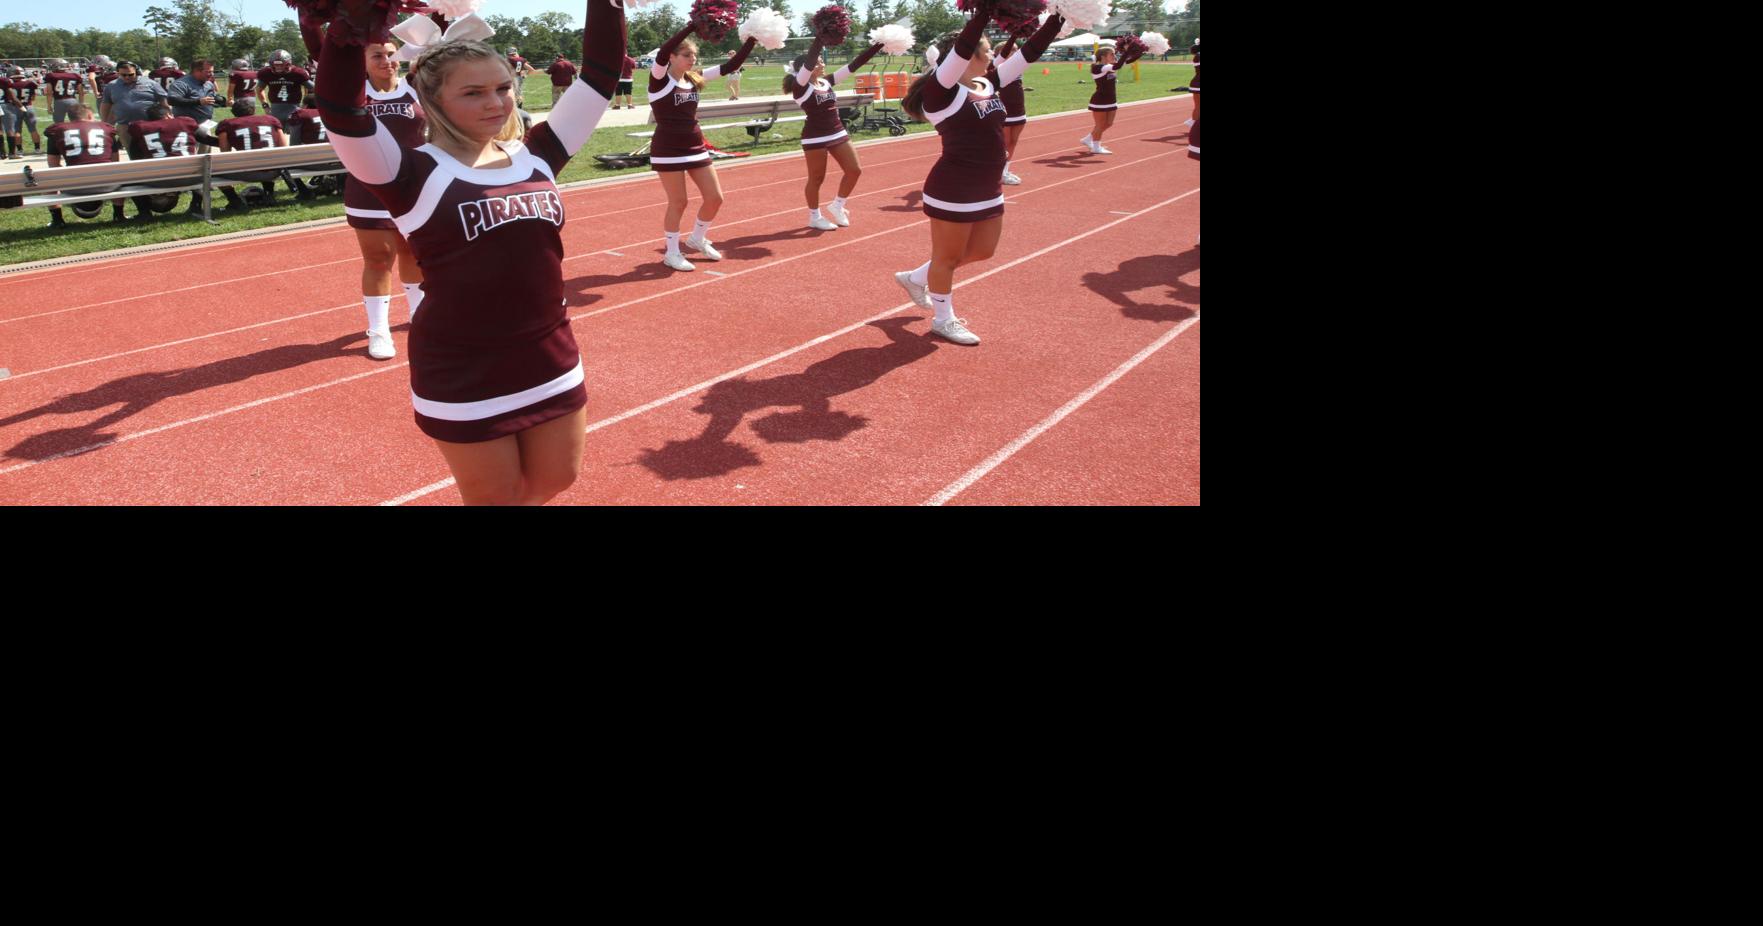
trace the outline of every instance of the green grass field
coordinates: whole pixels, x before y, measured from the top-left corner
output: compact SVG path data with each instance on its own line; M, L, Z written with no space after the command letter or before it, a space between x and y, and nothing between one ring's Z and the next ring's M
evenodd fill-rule
M0 266L343 216L341 198L331 197L312 202L296 202L283 184L278 184L278 205L258 208L239 216L217 215L217 226L182 216L189 199L185 196L178 209L150 225L111 226L108 207L97 221L82 221L68 211L68 230L48 230L48 212L43 208L0 210ZM1030 116L1085 108L1092 90L1087 63L1045 62L1032 66L1024 79ZM560 184L648 171L647 167L608 170L591 156L630 151L639 141L626 136L640 127L607 127L596 132L585 147L558 178ZM1194 71L1190 63L1141 62L1138 81L1127 75L1119 81L1117 97L1123 103L1169 95L1170 87L1184 87ZM765 137L756 146L740 128L708 132L707 139L717 147L761 155L798 149L802 122L780 124L774 131L782 138ZM746 68L742 83L742 98L780 94L783 64ZM541 113L550 107L550 88L543 75L527 79L524 95L525 109ZM724 81L713 81L703 94L706 102L728 99ZM853 133L856 141L887 137L886 131ZM909 123L909 132L934 131L927 123ZM39 130L49 126L47 115L39 117ZM230 111L217 110L216 119L228 118ZM639 79L637 98L641 106L642 86Z

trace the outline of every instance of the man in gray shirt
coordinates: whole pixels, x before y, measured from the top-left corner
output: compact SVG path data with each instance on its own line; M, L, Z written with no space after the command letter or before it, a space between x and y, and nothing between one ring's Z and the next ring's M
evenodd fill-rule
M205 58L194 62L191 72L173 82L168 93L173 115L192 118L199 124L212 120L215 106L225 106L227 101L219 91L213 79L213 63Z
M117 127L117 143L119 150L128 151L129 139L126 127L128 123L147 119L148 106L167 101L166 91L155 82L141 78L139 66L125 60L116 67L117 79L106 84L100 97L100 120Z

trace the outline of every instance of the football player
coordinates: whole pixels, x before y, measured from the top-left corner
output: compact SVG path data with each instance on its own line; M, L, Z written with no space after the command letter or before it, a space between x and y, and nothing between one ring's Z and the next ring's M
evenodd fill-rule
M196 155L198 143L217 147L221 146L218 139L201 131L199 125L192 118L171 116L169 106L162 102L148 107L147 119L129 123L125 126L129 142L130 160L141 160ZM221 187L231 208L243 208L244 202L231 187ZM202 199L200 191L192 191L192 200L189 210L189 215L200 215L202 211ZM137 198L137 204L144 212L147 208Z
M72 106L85 103L89 81L86 77L73 71L66 60L58 58L50 62L46 79L52 100L52 123L68 121Z
M83 101L74 103L65 110L69 119L55 123L48 131L48 166L54 167L116 162L120 159L114 128L95 119L89 107ZM112 199L113 222L126 222L124 198ZM50 206L51 228L64 228L66 224L60 206ZM144 221L153 220L153 214L144 208L138 218ZM75 205L76 212L81 212L81 206ZM101 212L101 204L93 203L97 207Z
M185 75L173 58L164 57L159 60L159 66L147 75L149 79L158 84L169 93L172 83Z
M259 71L257 92L260 100L268 107L269 114L280 120L285 120L300 108L299 104L306 91L313 87L311 75L305 70L294 66L292 54L285 50L276 50L271 54L269 66Z

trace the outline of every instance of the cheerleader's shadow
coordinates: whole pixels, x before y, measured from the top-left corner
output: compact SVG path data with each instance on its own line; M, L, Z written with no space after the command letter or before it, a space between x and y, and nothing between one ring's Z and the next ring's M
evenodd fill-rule
M84 391L62 395L38 407L0 419L0 429L48 415L74 415L116 407L100 417L75 427L50 430L26 438L4 452L6 458L41 461L58 455L96 451L119 436L108 428L170 399L236 383L341 356L365 357L364 334L349 334L322 343L287 345L184 369L143 373L118 378Z
M1177 255L1157 255L1131 258L1109 273L1086 273L1082 279L1083 286L1119 305L1124 317L1157 322L1179 321L1194 317L1194 310L1182 306L1198 306L1200 302L1200 286L1184 279L1196 274L1200 267L1200 249L1196 247ZM1133 296L1153 292L1157 298L1142 303Z
M605 298L605 294L599 291L619 286L661 279L681 275L660 262L658 256L654 261L646 262L626 273L617 275L604 274L579 277L565 280L564 285L570 296L568 304L572 307L590 306Z
M849 349L805 368L802 372L755 380L743 377L722 382L710 388L693 412L710 416L701 435L685 440L669 441L660 449L644 449L638 462L667 481L721 477L741 468L760 466L764 462L751 448L729 438L749 414L773 408L784 409L753 421L750 429L765 443L798 444L813 441L838 441L867 426L868 418L830 408L830 398L869 386L887 374L937 351L932 339L908 330L908 326L921 318L890 318L869 324L889 338L884 346Z
M1074 169L1099 163L1100 156L1086 153L1078 154L1064 155L1036 160L1032 163L1057 169Z
M772 256L773 250L759 245L816 238L826 233L803 226L789 231L763 235L751 235L712 241L713 246L727 258L744 259L754 259ZM701 268L708 262L698 261L688 247L682 250L688 260L695 260Z
M904 213L921 212L923 195L922 190L914 190L900 197L902 205L879 207L879 211Z
M1171 135L1159 138L1147 139L1143 141L1154 143L1177 145L1186 148L1190 143L1189 135L1185 132L1178 135Z

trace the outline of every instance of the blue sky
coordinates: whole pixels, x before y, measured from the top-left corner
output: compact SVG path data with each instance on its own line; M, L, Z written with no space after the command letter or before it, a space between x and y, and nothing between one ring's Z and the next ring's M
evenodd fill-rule
M21 2L3 0L5 6L0 9L0 22L29 22L44 27L76 29L97 26L113 32L142 26L141 11L154 4L156 0L75 0L71 3ZM579 26L585 6L582 0L486 0L481 13L518 18L552 10L570 12L575 26ZM214 0L216 8L227 15L241 15L251 25L267 28L282 19L294 19L294 11L280 0ZM683 10L682 0L671 0L671 5ZM170 8L169 2L157 4Z

